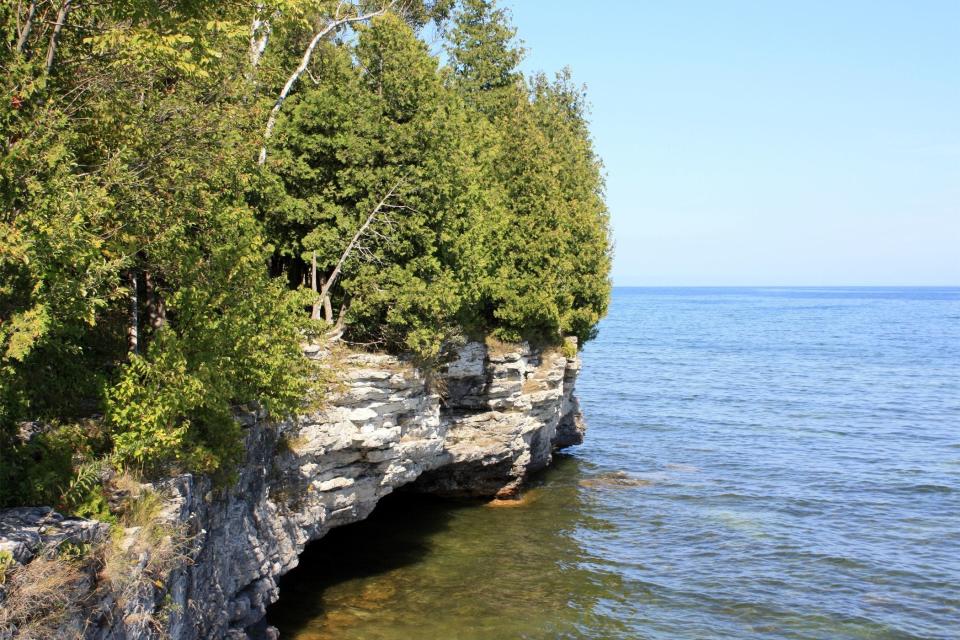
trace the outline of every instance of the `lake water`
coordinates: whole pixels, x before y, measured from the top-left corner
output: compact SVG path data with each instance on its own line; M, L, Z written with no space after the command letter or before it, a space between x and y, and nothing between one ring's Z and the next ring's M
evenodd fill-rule
M269 614L284 638L353 640L550 638L709 639L935 639L960 638L960 289L617 289L598 338L586 346L578 391L590 429L586 441L534 482L522 506L502 507L388 499L369 521L335 531L305 552L301 566L281 582L281 601Z

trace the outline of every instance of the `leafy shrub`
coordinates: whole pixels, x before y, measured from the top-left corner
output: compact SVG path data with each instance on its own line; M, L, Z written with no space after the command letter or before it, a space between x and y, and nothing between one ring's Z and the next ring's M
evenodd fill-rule
M13 506L24 504L56 506L69 513L74 513L86 506L101 514L101 509L91 506L103 496L98 473L94 473L101 463L92 462L108 450L111 444L97 421L89 420L63 425L35 426L39 430L25 442L16 437L8 437L0 446L0 506ZM79 465L79 471L75 473L74 464ZM83 479L78 478L77 473L83 474Z

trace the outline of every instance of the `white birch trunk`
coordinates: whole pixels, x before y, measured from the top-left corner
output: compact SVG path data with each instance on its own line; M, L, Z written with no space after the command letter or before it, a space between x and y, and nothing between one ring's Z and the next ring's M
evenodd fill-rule
M314 36L306 49L299 65L289 77L270 112L264 132L263 142L258 159L258 165L264 165L267 157L267 146L272 135L276 120L284 102L302 75L306 72L316 48L324 37L341 26L352 23L366 21L383 14L394 4L392 3L377 11L346 18L335 18L331 20Z

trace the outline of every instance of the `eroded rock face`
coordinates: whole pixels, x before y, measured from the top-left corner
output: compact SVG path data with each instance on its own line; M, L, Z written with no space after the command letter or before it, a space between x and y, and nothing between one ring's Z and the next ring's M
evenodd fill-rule
M485 345L471 344L461 351L459 358L449 366L446 375L448 393L441 420L445 435L441 464L423 474L416 483L416 489L441 495L510 497L516 494L526 476L547 466L558 441L558 426L576 407L572 389L579 363L575 359L570 361L558 351L535 351L526 346L489 350ZM565 435L562 439L568 445L577 443Z
M480 342L467 344L433 385L403 360L387 355L352 354L343 362L342 384L323 407L291 421L271 425L255 414L239 417L247 427L247 459L240 469L238 483L230 491L214 491L208 480L183 475L156 487L169 496L164 516L190 538L189 561L171 575L165 588L126 604L109 622L89 631L88 637L102 639L144 638L142 628L127 626L125 611L169 611L169 636L174 639L244 638L266 634L262 621L267 607L279 597L277 579L295 566L306 544L321 537L332 528L365 519L382 497L399 488L457 496L511 496L526 477L549 464L554 448L582 441L582 423L573 390L579 362L556 351L543 352L520 346L489 348Z

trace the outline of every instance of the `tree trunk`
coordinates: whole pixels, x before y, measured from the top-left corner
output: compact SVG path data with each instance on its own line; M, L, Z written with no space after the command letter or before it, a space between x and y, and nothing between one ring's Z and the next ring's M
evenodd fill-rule
M128 352L132 354L139 354L139 293L138 280L136 272L132 270L128 274L128 284L130 288L129 311L127 339Z
M269 17L265 18L263 15L265 8L263 3L259 3L256 8L256 12L252 22L248 56L249 65L246 76L249 83L256 85L256 75L258 66L268 44L269 39L272 32L272 26ZM279 15L279 12L275 12L274 16Z
M72 0L64 0L57 16L57 20L54 26L49 43L46 59L46 72L50 73L54 62L56 50L60 33L66 21L71 5Z
M16 47L17 53L22 53L24 50L32 28L37 5L36 0L32 0L29 6L27 16L21 31L20 31Z
M166 311L164 302L156 289L156 283L154 278L149 272L145 272L144 277L146 300L147 324L154 331L159 330L165 326L166 322Z
M322 303L325 322L328 324L333 324L333 316L332 305L331 300L329 295L323 297ZM327 280L323 279L323 285L325 286Z
M317 269L316 252L312 251L311 268L311 287L314 294L318 294ZM311 319L319 319L319 310L320 302L318 297L315 297L312 308Z
M337 319L336 324L324 335L325 339L331 342L338 341L342 336L345 330L346 315L350 307L350 301L345 301L341 306Z

